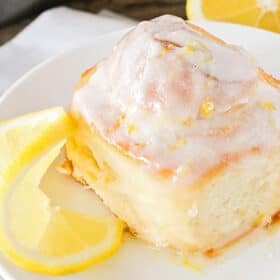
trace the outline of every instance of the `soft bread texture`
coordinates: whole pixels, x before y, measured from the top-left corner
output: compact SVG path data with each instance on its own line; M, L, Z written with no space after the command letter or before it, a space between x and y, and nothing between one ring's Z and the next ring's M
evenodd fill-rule
M69 139L66 145L67 155L73 165L72 175L80 181L85 182L99 195L112 212L125 221L132 230L139 237L158 246L168 246L185 251L205 251L219 248L231 241L240 237L254 228L270 223L272 217L280 208L280 154L278 149L266 155L256 152L248 158L247 156L236 161L229 162L226 167L218 170L214 175L207 178L203 178L203 182L187 189L183 186L176 186L176 188L169 188L169 178L151 173L142 163L128 156L121 151L104 140L93 127L89 127L83 121L79 119L79 128L73 137Z
M79 110L79 106L72 106L71 113L77 124L77 132L66 142L66 150L67 156L72 166L71 175L82 183L90 186L102 199L112 212L125 221L133 232L143 239L158 246L168 246L183 251L198 251L205 252L217 250L250 232L255 228L269 224L272 218L280 209L280 144L279 139L265 150L260 146L254 146L224 155L193 182L187 185L183 181L173 182L172 172L168 170L154 170L140 158L135 157L128 153L129 148L111 143L99 132L94 123L88 123ZM258 79L279 91L279 82L259 68L258 73ZM95 73L98 66L94 66L83 74L75 94L80 94L79 90L88 84L91 76ZM191 28L204 36L221 44L225 44L222 40L191 24ZM268 110L275 109L271 104L267 103ZM226 134L228 130L222 130L218 133Z

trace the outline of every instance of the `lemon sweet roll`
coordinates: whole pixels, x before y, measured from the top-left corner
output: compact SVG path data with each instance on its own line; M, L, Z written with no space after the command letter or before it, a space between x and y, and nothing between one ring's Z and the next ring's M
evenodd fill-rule
M142 22L126 34L114 48L111 54L83 74L72 101L71 113L78 126L76 133L68 141L66 145L68 159L72 162L72 176L91 187L111 210L126 223L137 236L158 246L168 246L184 251L205 251L217 249L249 232L254 228L268 224L280 208L280 152L279 148L280 116L279 82L258 67L254 58L243 49L226 43L200 28L174 16L168 15Z

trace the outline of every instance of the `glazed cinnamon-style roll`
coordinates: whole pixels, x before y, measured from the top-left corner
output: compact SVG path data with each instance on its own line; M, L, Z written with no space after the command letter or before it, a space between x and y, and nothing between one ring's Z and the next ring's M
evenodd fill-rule
M175 16L166 15L149 21L142 22L122 38L109 56L83 74L72 101L71 113L77 124L77 131L67 142L67 157L72 163L72 176L91 187L101 198L114 214L121 218L137 236L158 246L168 246L184 251L202 251L215 250L240 237L254 229L268 224L280 208L280 91L278 81L263 72L256 64L254 58L241 48L226 43L203 30Z

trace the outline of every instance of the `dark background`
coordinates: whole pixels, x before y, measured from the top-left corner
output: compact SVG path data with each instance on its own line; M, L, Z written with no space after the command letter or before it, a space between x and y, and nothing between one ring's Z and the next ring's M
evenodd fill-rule
M138 20L147 19L166 13L174 14L185 18L185 0L67 0L0 0L0 45L12 37L18 32L40 13L46 9L57 6L62 5L68 6L74 8L91 12L97 12L105 8L128 16Z

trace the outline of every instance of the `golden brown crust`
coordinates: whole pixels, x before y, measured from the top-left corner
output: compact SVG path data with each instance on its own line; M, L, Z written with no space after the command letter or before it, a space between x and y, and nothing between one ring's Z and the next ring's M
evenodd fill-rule
M195 183L190 187L194 188L198 188L203 186L207 184L210 180L222 173L230 164L237 162L243 158L244 157L249 155L253 155L261 152L260 148L258 147L251 147L253 148L243 151L241 151L237 153L225 155L224 156L220 158L220 162L214 166L201 176L201 178Z
M204 29L191 23L187 21L186 20L186 24L194 30L201 34L202 35L212 40L217 42L218 43L225 45L227 43L218 37L208 32Z
M271 75L267 73L261 68L259 68L259 76L266 82L270 84L275 87L280 88L280 80L278 80Z
M86 70L82 73L81 77L76 86L76 91L78 90L86 84L91 76L96 70L97 69L97 65L94 65L94 66Z
M257 227L256 225L251 225L253 226L246 231L242 233L226 243L222 246L221 247L213 248L209 249L204 252L204 256L208 258L214 258L219 256L227 249L228 249L233 246L242 239L244 238L254 231Z
M215 248L216 249L212 248L204 252L204 255L209 258L212 258L217 257L223 253L226 249L228 249L233 246L242 239L247 236L255 230L262 224L267 230L275 224L279 222L280 218L280 211L278 211L271 217L271 221L269 221L264 224L262 223L262 219L255 221L252 225L247 231L243 232L239 235L234 238L223 245L223 246Z

